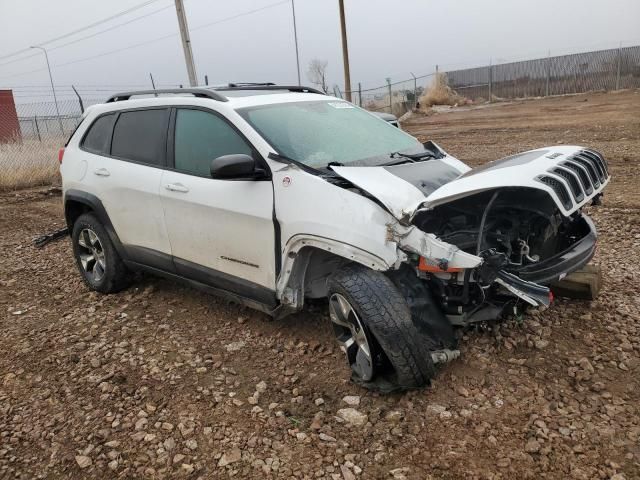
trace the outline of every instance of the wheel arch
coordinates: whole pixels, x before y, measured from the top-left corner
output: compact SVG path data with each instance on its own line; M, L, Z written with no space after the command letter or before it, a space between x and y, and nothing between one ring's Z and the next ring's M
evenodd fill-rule
M325 296L327 291L326 282L328 276L339 268L349 263L357 263L373 270L386 271L393 267L382 258L356 247L336 240L315 236L297 236L289 241L285 248L281 273L278 279L276 291L281 303L291 311L299 310L303 307L305 298L321 298Z
M73 231L73 226L75 222L82 214L89 213L93 213L104 227L112 242L116 250L122 259L126 258L124 249L105 209L99 198L90 193L78 190L67 190L64 195L64 210L65 220L70 233Z

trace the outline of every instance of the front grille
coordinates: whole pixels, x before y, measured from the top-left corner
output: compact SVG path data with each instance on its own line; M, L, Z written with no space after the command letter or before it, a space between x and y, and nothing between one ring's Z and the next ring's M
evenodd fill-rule
M600 183L602 183L606 180L605 172L599 161L583 153L579 153L576 157L587 161L592 165L599 179Z
M582 155L592 158L600 168L604 174L604 178L609 178L608 166L602 155L595 151L591 150L583 150Z
M586 160L578 155L572 156L572 161L578 163L584 167L587 171L589 175L590 179L592 183L595 188L599 188L600 184L598 175L594 166L590 161Z
M542 175L537 178L537 180L551 187L558 196L566 210L570 210L573 206L569 193L567 189L561 181L555 178L546 175Z
M563 178L567 182L571 189L574 198L577 203L581 202L584 198L584 195L578 179L577 175L572 172L571 171L561 167L556 167L551 170L551 172Z
M593 192L593 187L590 181L589 176L585 168L579 164L571 161L565 161L560 164L563 166L577 174L580 179L583 189L588 196Z

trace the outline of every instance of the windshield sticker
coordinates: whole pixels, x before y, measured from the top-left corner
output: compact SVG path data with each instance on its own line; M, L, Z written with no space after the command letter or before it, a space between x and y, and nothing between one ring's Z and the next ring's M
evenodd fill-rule
M337 109L345 109L354 108L354 106L349 103L345 102L328 102L329 105Z

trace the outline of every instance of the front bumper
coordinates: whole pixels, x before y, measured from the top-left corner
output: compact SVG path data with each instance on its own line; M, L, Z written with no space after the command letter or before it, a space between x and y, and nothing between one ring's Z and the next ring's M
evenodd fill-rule
M533 283L547 285L553 282L561 279L568 274L581 268L591 260L595 253L597 245L597 235L595 226L590 218L586 215L582 215L582 219L587 225L589 232L581 239L563 251L538 263L528 265L515 272L522 280Z

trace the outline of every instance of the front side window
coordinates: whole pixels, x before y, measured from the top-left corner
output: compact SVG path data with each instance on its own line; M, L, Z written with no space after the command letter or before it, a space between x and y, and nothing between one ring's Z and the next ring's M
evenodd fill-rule
M110 144L112 129L116 114L103 115L94 121L84 138L82 145L83 148L88 151L100 155L109 155Z
M219 156L231 154L252 154L252 149L242 137L223 119L216 115L206 111L191 109L178 109L176 114L174 164L176 170L193 175L209 177L211 161Z
M164 109L127 111L120 113L114 128L111 154L116 157L157 166L162 166L164 162L166 146L166 134L168 126L168 110Z
M266 105L239 109L238 113L270 143L280 154L313 167L320 168L332 163L347 165L378 165L389 161L390 154L397 152L404 153L419 153L424 151L424 147L413 137L394 127L367 112L344 101L333 100L331 101L308 101Z

